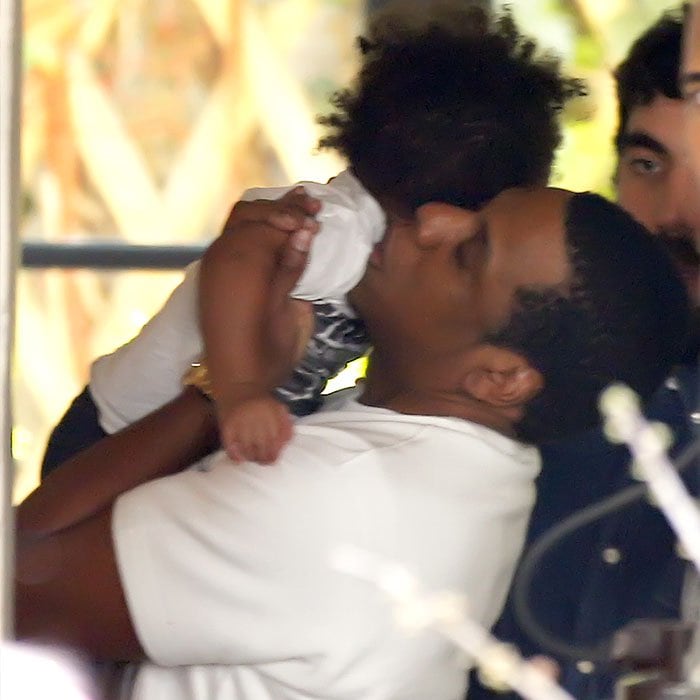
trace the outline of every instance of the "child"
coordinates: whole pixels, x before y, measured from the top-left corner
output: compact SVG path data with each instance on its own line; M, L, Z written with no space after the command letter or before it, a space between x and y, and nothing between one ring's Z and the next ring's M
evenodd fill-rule
M308 265L292 293L293 298L314 302L314 326L309 343L301 357L296 358L269 352L272 341L263 331L263 310L267 298L270 258L266 251L268 241L223 233L211 246L202 258L199 282L199 307L206 363L218 417L222 446L234 461L274 462L282 446L291 437L291 422L288 409L296 415L306 415L317 408L325 381L369 349L369 338L345 296L361 280L368 257L383 235L385 222L383 210L347 169L325 185L303 183L308 194L319 198L323 204L317 217L320 229L312 245ZM242 196L244 200L277 198L291 188L251 189ZM295 359L300 360L288 381L284 380ZM269 244L275 245L278 236L272 234ZM285 383L275 388L280 379Z
M330 131L320 145L338 150L349 162L351 174L391 218L408 217L424 202L441 201L476 209L507 187L546 183L560 135L558 116L567 99L582 92L580 82L561 77L557 59L539 56L532 41L521 36L508 12L496 17L462 2L412 6L413 14L402 4L375 16L359 44L363 59L355 84L334 97L335 112L320 120ZM197 275L195 267L171 296L163 310L147 324L135 340L93 364L89 387L74 403L51 438L44 462L44 474L101 434L115 432L179 394L183 372L202 355L197 306ZM266 364L263 356L255 367L241 368L231 383L251 382L270 386L282 378L265 378ZM218 346L216 324L204 319L209 352L227 352L225 344ZM230 379L216 374L228 361L214 360L213 377L221 395ZM310 408L316 400L319 388L312 388ZM322 189L314 193L323 201ZM235 410L226 405L224 413Z

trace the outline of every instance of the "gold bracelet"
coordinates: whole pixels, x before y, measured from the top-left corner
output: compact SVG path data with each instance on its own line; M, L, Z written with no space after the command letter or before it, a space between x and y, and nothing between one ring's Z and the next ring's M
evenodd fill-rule
M182 383L183 387L191 386L195 388L206 398L213 401L213 391L206 363L202 360L197 362L193 362L185 373L182 379Z

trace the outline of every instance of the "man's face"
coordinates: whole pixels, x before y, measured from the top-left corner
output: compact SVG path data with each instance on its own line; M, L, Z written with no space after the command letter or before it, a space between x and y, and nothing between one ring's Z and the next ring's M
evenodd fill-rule
M667 245L687 285L692 298L700 304L700 287L698 280L700 259L696 247L700 240L700 201L698 181L688 162L683 135L684 106L682 100L675 100L659 95L650 104L633 108L621 139L617 175L618 203L651 231L661 237Z
M415 221L394 223L370 258L366 275L350 297L375 339L396 340L409 348L429 347L429 353L459 353L478 343L485 333L498 329L510 317L514 290L519 286L565 284L570 274L563 227L566 203L571 194L561 190L541 189L515 189L502 193L477 213L442 204L429 204L419 208Z

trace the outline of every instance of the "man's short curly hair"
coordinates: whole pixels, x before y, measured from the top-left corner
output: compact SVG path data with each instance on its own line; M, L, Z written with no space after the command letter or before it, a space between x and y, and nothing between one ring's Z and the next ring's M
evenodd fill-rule
M585 430L599 423L597 404L599 393L613 382L625 382L646 401L663 381L683 351L689 318L689 301L685 288L661 243L622 209L597 195L583 193L572 196L567 205L566 242L572 273L566 287L522 288L516 292L513 313L504 328L486 338L486 342L509 348L523 355L545 377L545 388L527 405L524 417L514 428L522 441L540 444Z
M568 98L584 93L582 82L562 76L557 58L539 53L535 42L522 36L508 10L496 16L464 1L394 6L375 16L358 42L363 63L354 86L334 94L335 111L319 120L330 132L319 144L342 153L363 185L390 210L409 215L427 201L440 201L471 208L479 207L508 186L547 184L555 150L561 141L559 115Z
M687 2L677 8L666 12L634 42L627 56L614 72L617 89L619 121L615 144L620 144L620 138L625 132L630 114L635 108L649 105L656 97L661 96L676 100L682 99L677 78L681 61L683 30L691 8Z

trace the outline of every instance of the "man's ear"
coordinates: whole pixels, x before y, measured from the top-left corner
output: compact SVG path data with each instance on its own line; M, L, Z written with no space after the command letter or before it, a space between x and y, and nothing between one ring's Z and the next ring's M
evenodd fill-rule
M487 345L477 349L472 356L463 381L463 388L467 394L478 400L496 407L512 407L523 406L538 394L544 386L544 376L521 355L505 348Z

